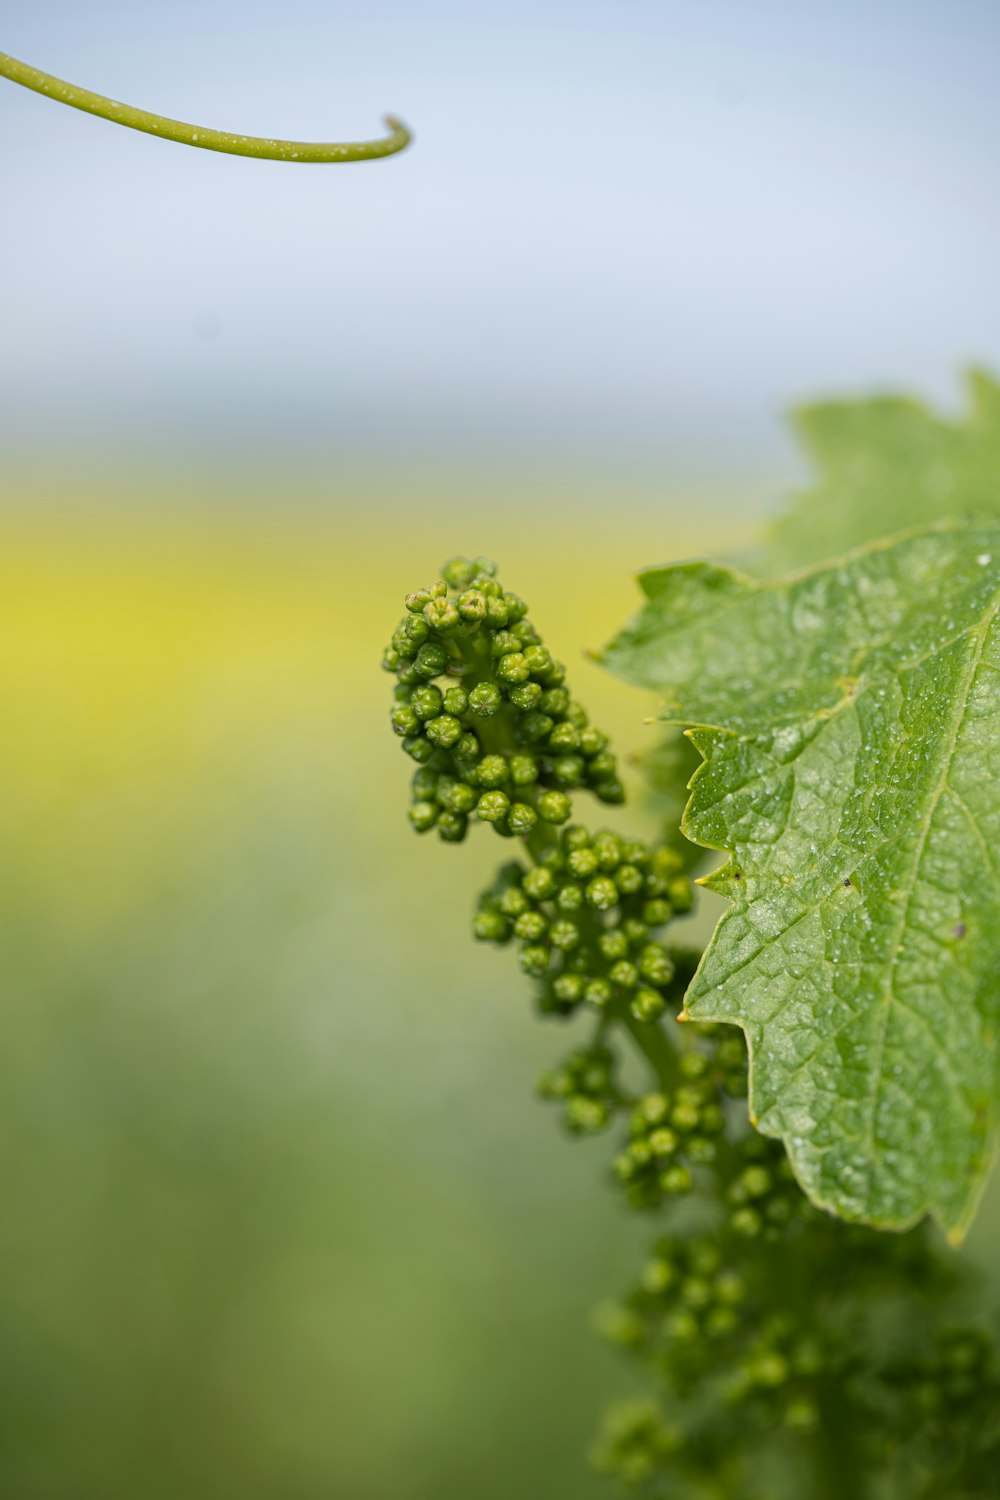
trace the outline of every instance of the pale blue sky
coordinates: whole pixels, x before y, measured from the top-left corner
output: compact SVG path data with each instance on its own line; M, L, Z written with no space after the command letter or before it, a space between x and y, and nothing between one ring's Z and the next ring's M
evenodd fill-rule
M781 460L780 409L812 393L905 386L954 403L957 367L972 359L1000 366L1000 202L995 161L1000 130L1000 7L992 0L843 0L836 6L792 0L607 0L334 4L172 0L170 5L35 0L7 7L0 47L74 81L182 119L264 134L357 138L377 133L384 110L403 114L418 135L413 151L386 163L326 168L257 163L183 149L93 120L0 81L3 327L0 438L9 454L44 444L288 450L408 456L420 452L577 454L582 465L633 462L711 476Z

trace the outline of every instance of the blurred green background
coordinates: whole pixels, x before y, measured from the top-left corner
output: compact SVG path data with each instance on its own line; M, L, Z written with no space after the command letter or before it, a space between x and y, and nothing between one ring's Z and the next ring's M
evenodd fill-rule
M588 1329L588 1309L629 1281L650 1228L630 1221L604 1183L608 1142L567 1143L532 1093L535 1075L567 1045L557 1026L537 1024L514 963L469 941L469 910L501 847L484 831L460 850L413 838L404 820L408 767L387 727L389 684L377 665L403 596L455 551L493 554L623 755L649 743L648 705L584 659L632 610L636 569L694 553L739 553L803 471L778 416L793 400L873 389L908 389L954 406L954 373L972 358L1000 368L994 142L1000 122L1000 14L992 0L887 0L887 4L639 0L629 6L390 0L375 8L312 0L177 0L170 6L40 0L5 15L4 48L64 77L157 111L257 134L358 138L392 108L416 129L416 147L392 162L325 171L229 159L154 142L0 84L0 995L0 1497L4 1500L584 1500L604 1493L583 1459L600 1408L630 1375ZM995 1191L971 1250L989 1265L999 1222Z
M391 684L376 664L405 590L440 561L406 533L327 522L305 503L274 522L209 503L137 520L121 496L61 508L22 480L32 505L6 521L0 578L6 621L0 660L5 1034L0 1100L4 1200L0 1326L5 1495L433 1496L597 1493L582 1460L600 1404L621 1381L617 1363L588 1330L588 1309L626 1280L643 1239L604 1184L607 1143L567 1144L531 1094L534 1076L562 1045L561 1028L532 1019L525 983L507 956L476 948L468 934L472 891L497 860L497 840L480 836L460 850L413 838L403 818L409 768L386 724ZM648 705L581 659L632 607L628 565L635 542L606 523L576 545L529 519L512 541L494 521L455 517L455 540L504 546L505 563L603 723L617 722L625 750L644 745ZM680 552L698 545L697 531L674 528Z

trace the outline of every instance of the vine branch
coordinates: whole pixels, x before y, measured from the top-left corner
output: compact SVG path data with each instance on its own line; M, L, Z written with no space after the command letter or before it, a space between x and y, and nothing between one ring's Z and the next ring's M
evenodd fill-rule
M191 124L152 113L111 99L58 78L0 51L0 76L64 104L132 129L197 148L262 159L310 163L342 163L382 158L398 153L412 141L411 131L398 119L390 115L383 117L391 134L375 140L348 143L306 142L241 135Z

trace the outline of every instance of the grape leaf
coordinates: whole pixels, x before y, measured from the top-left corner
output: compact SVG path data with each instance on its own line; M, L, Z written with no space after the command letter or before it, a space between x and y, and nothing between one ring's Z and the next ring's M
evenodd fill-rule
M819 403L792 413L793 428L816 466L819 478L815 486L795 497L787 513L774 523L761 568L772 576L838 556L860 545L908 528L933 523L959 514L994 519L1000 515L1000 386L983 371L973 370L968 377L970 403L967 417L949 422L916 401L895 397Z
M732 855L705 883L731 899L687 994L685 1016L743 1026L751 1049L751 1111L762 1132L784 1138L801 1184L815 1202L845 1217L901 1229L929 1212L957 1239L969 1223L994 1153L1000 1102L1000 527L955 524L910 534L789 580L766 584L705 563L646 571L640 581L649 602L603 654L604 665L629 682L667 694L667 719L685 724L704 761L693 781L683 829L694 842Z

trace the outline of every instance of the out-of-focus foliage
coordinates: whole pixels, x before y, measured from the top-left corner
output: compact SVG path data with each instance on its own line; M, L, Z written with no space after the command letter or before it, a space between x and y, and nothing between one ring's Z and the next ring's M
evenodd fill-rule
M966 415L951 421L916 400L892 395L864 400L827 401L804 407L793 413L793 425L817 472L817 482L799 494L773 527L768 546L759 562L770 575L831 559L862 544L910 528L957 516L996 517L1000 512L1000 385L987 373L974 369L968 376L969 407Z
M690 795L690 781L701 762L700 755L685 734L673 726L667 726L654 746L636 759L648 787L644 805L650 816L655 819L662 839L682 856L688 869L702 861L702 851L681 833L681 820Z

